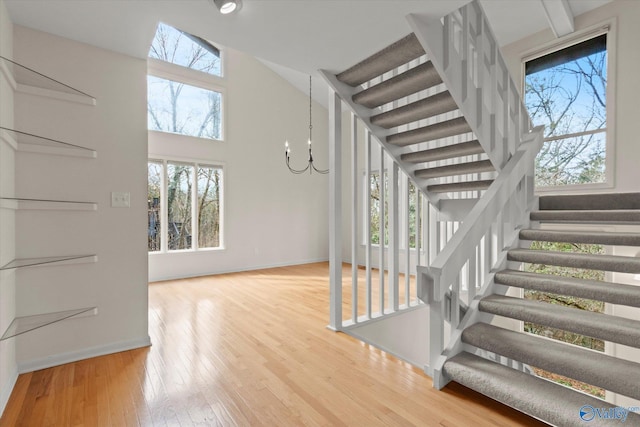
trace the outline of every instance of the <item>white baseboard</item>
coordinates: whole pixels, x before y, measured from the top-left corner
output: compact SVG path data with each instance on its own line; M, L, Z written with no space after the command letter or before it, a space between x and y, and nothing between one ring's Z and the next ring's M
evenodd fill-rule
M138 348L151 346L150 336L144 338L118 342L105 345L92 347L76 351L54 355L43 358L24 361L18 363L18 373L25 373L86 359Z
M16 369L12 374L10 379L5 385L2 389L0 395L0 417L3 413L10 397L17 380L18 376L18 370Z
M319 258L315 259L311 259L292 262L287 262L271 264L257 265L239 268L231 269L213 270L215 271L183 275L151 277L153 275L149 274L149 282L155 282L171 280L176 280L195 277L200 277L212 275L217 275L241 272L259 270L282 267L286 267L300 265L323 262L329 262L328 258Z

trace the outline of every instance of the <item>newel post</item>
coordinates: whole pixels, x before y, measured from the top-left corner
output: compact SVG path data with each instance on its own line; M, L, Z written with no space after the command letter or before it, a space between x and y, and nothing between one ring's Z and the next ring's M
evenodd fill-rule
M329 252L330 286L330 319L329 328L339 332L342 328L342 145L341 100L333 90L329 89L329 180Z

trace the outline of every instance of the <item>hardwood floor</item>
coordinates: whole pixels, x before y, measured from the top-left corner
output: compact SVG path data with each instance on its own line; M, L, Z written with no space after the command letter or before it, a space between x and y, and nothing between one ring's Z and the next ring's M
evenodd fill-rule
M420 370L344 334L332 332L325 328L328 318L328 266L324 263L164 282L150 284L150 331L153 347L114 354L21 375L0 422L0 426L298 426L533 426L542 424L454 383L440 392L432 388L430 379Z

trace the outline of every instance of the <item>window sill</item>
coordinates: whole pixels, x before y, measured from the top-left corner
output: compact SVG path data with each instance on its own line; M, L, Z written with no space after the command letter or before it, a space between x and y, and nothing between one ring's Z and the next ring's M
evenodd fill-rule
M219 252L226 251L226 247L219 247L215 248L210 248L188 249L180 250L162 251L158 251L148 252L148 256L172 255L183 254L193 254L200 253L215 252Z

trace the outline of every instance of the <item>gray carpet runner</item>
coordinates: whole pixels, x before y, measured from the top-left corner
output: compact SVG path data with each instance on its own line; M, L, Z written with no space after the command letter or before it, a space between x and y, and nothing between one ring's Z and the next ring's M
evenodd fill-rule
M583 427L589 424L582 419L580 410L589 411L588 405L594 408L614 408L614 406L596 398L567 388L529 374L523 373L468 353L462 353L446 361L444 368L444 373L455 381L533 417L554 425L566 427ZM640 415L628 412L624 425L619 419L609 420L597 419L593 426L611 425L615 426L626 425L640 426ZM583 416L589 419L590 415L587 411Z
M635 210L640 209L640 193L598 193L594 194L572 195L565 195L543 196L539 198L539 206L540 210L609 210L628 209Z
M338 80L351 86L357 86L364 83L389 71L413 60L421 56L425 53L421 45L413 33L407 36L352 67L337 75Z
M529 218L534 221L545 222L574 223L590 223L595 222L616 224L621 223L636 223L640 222L640 210L620 209L616 210L546 210L532 211Z
M559 294L629 306L640 307L640 287L638 286L593 280L582 279L526 272L517 270L503 270L496 273L495 282L499 284L544 292Z
M589 254L548 251L541 251L526 249L513 249L508 251L508 260L526 263L551 265L595 270L599 270L635 274L640 274L640 258L608 255Z
M549 371L640 400L640 389L637 382L640 377L640 364L620 359L592 350L532 335L509 330L483 323L479 323L468 328L463 332L462 341L467 344Z
M462 157L484 153L483 148L477 140L454 144L431 149L407 153L401 155L401 159L409 163L418 163L429 162L448 159L456 157Z
M453 118L449 113L458 111L458 106L449 92L442 84L442 79L431 62L424 59L425 52L414 34L411 34L335 76L337 80L354 88L356 92L347 94L353 102L370 110L363 119L368 119L372 125L383 129L375 137L402 149L388 153L400 164L407 163L407 169L415 170L413 176L415 183L423 192L439 194L487 190L496 172L487 157L465 158L469 156L485 154L479 141L473 139L472 131L464 117ZM486 173L479 182L468 181L471 173ZM405 65L404 71L390 77L382 75ZM429 164L417 169L411 165L429 162L443 162L439 164ZM421 145L418 151L412 146L433 142L440 141L432 147ZM361 85L367 82L376 82L364 90ZM445 140L451 137L459 137L455 144ZM425 89L432 89L434 93L425 97ZM415 65L410 62L419 58L422 63ZM416 100L405 101L406 96L414 96ZM390 104L401 99L397 106ZM429 119L428 125L421 121ZM476 198L479 193L472 193Z
M374 108L434 86L443 82L431 62L427 62L410 69L394 77L355 94L352 98L354 102L369 108Z
M388 129L445 113L456 110L458 107L448 91L444 91L426 98L386 112L372 116L371 119L372 124Z
M587 336L630 346L640 348L640 321L600 313L596 313L562 306L518 298L496 295L491 295L481 300L479 306L481 311L501 316L547 326L568 331Z
M556 242L610 245L631 246L640 246L640 233L622 232L577 231L539 230L541 229L526 229L519 232L520 240Z
M486 190L492 184L493 180L481 180L479 181L473 181L453 183L445 184L441 184L431 185L427 186L427 191L435 193L459 192L470 191L477 191Z
M483 161L461 163L445 166L416 170L415 175L422 178L434 178L467 174L495 171L492 164L489 160L481 160Z

